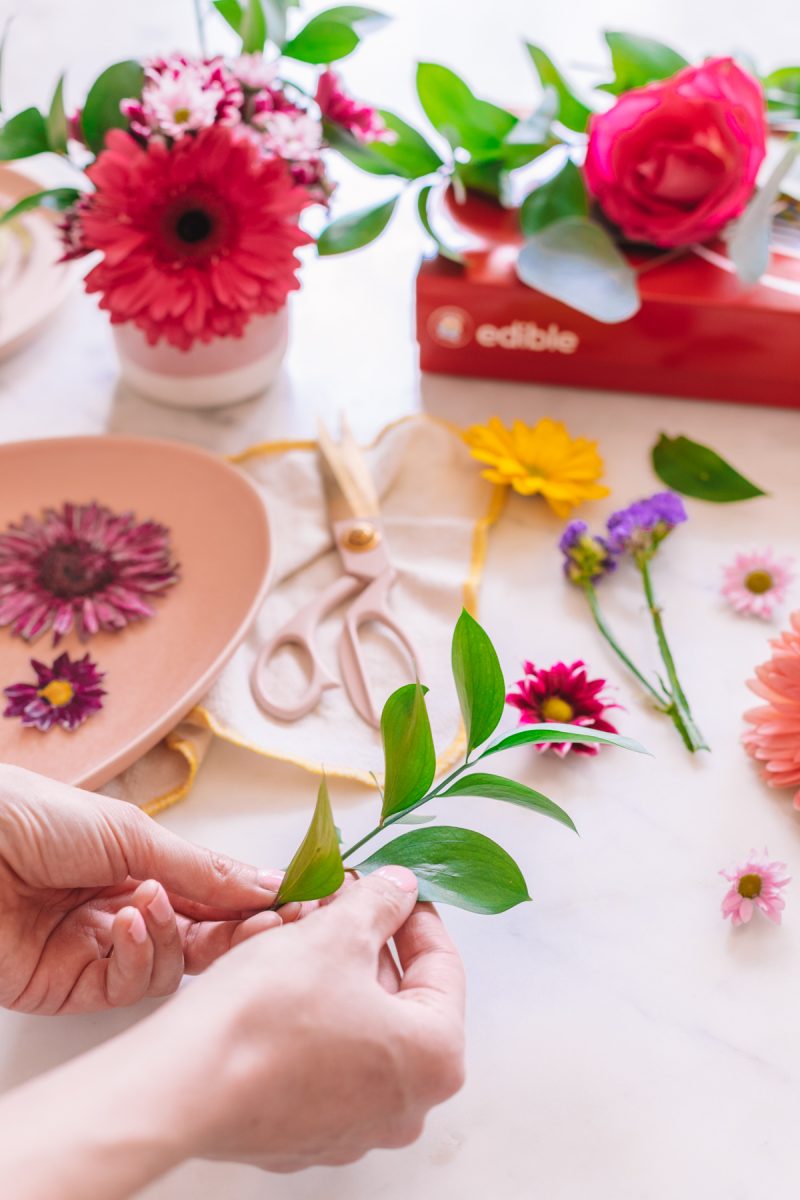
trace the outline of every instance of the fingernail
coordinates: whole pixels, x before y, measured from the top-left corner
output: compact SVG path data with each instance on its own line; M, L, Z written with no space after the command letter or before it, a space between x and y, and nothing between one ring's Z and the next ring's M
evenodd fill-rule
M283 880L284 872L272 870L263 870L258 873L258 885L265 890L273 893L277 893Z
M387 879L398 887L404 892L409 893L417 891L418 885L417 880L413 872L407 868L395 865L389 865L381 868L374 873L383 878Z
M172 918L172 907L168 898L163 888L159 886L154 897L147 906L149 912L157 923L162 924L166 924Z
M129 933L133 941L140 945L146 941L147 937L147 931L145 923L141 913L137 910L133 910L133 915L131 918L129 926Z

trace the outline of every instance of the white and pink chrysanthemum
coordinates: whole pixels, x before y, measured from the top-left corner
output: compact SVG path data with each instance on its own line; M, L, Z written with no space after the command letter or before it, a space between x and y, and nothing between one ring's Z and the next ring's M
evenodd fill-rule
M168 528L152 521L138 522L132 513L118 514L96 503L81 505L66 503L59 509L47 509L40 520L27 515L0 535L0 626L9 626L12 633L31 642L51 630L55 644L75 627L82 640L101 631L116 631L137 620L155 615L150 599L163 595L179 578L178 565L173 561Z
M147 65L141 100L123 100L120 108L130 121L132 131L142 137L158 134L175 139L215 124L237 124L241 119L241 108L244 98L239 82L220 58L205 60L189 60L182 56L174 56L166 59L153 60Z
M773 650L771 659L756 668L756 678L748 681L748 688L764 701L763 705L745 712L744 717L749 726L742 739L745 749L760 764L762 777L771 788L795 788L794 806L800 810L800 610L790 616L790 628L769 643Z
M794 577L791 558L778 558L770 549L738 554L732 563L725 567L722 594L736 612L759 617L766 620L771 618L776 607L784 601L787 589Z
M722 902L721 909L723 918L730 918L734 927L748 923L756 909L760 910L765 916L776 924L780 924L785 903L781 891L790 881L786 863L770 860L766 848L761 856L754 849L745 863L719 873L731 884Z
M254 124L263 131L262 147L267 153L281 158L291 163L318 161L322 146L322 130L319 122L304 112L298 111L264 111L254 116Z

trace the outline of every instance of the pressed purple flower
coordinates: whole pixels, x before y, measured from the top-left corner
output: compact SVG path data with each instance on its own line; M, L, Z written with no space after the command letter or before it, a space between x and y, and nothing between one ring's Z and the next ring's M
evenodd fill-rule
M596 582L615 569L617 564L608 544L604 538L590 534L586 522L579 520L575 520L568 524L559 542L559 547L564 556L563 569L569 580L577 584Z
M95 712L102 708L102 696L106 694L100 686L104 675L86 653L83 658L71 661L69 653L64 652L49 666L32 658L31 664L36 676L36 683L18 683L4 688L3 693L9 702L2 715L8 718L20 718L25 727L34 727L45 733L56 724L70 731L77 729Z
M652 552L675 526L687 521L687 514L681 498L673 491L665 491L635 502L627 507L612 514L607 523L610 547L613 554L645 552Z
M172 558L169 529L153 521L138 522L132 513L118 514L96 503L84 505L66 503L59 509L47 509L40 520L27 515L0 535L0 626L10 626L11 632L31 642L52 629L54 646L75 627L82 641L99 632L123 629L129 622L155 615L149 599L163 595L179 578L179 568Z

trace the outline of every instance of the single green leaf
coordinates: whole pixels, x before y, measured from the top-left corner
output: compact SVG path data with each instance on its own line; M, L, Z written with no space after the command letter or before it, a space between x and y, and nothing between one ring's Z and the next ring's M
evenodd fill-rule
M334 20L326 21L324 13L313 18L292 38L284 44L282 51L284 56L300 61L313 64L328 64L348 56L357 46L360 40L358 33L350 26Z
M526 883L517 865L507 852L492 840L477 832L461 828L442 826L410 831L387 843L358 866L357 870L368 873L386 865L402 865L413 871L418 879L420 900L447 903L480 914L497 914L530 899Z
M31 107L17 114L6 122L0 130L0 161L12 161L48 151L49 145L45 119L38 109Z
M418 825L427 824L436 819L435 814L424 814L414 811L403 815L396 819L392 824Z
M549 225L526 241L518 255L517 274L523 283L572 307L603 323L613 324L627 320L639 310L640 304L636 275L608 232L600 225L584 217L569 217Z
M317 242L318 254L323 255L339 254L360 248L377 238L386 227L394 212L398 197L396 196L386 202L350 213L330 223L322 230Z
M592 111L577 98L554 63L540 47L530 43L525 43L538 75L542 88L553 88L558 98L557 118L564 126L579 132L585 132Z
M576 725L547 722L542 724L521 728L509 734L505 734L489 745L479 757L481 758L525 744L534 744L546 742L564 742L594 744L606 744L648 755L650 753L638 742L624 736L586 728Z
M47 133L49 146L52 151L58 153L65 153L67 148L68 127L63 98L64 75L62 74L57 83L46 120Z
M449 787L441 796L477 796L509 802L538 812L554 819L576 832L576 827L567 813L543 794L521 783L497 775L482 773L474 773L460 778Z
M463 163L457 162L454 169L454 179L460 183L462 190L482 193L498 200L502 198L506 171L505 163L503 157L493 157L489 158L480 158Z
M325 142L360 169L377 176L403 176L402 172L389 163L375 148L377 143L363 142L341 126L327 120L323 120L323 131Z
M777 111L786 116L800 116L800 66L791 66L778 69L765 76L762 81L768 108Z
M344 874L337 831L333 818L326 778L322 777L314 813L306 835L286 871L275 904L282 905L291 901L320 899L333 893L342 885Z
M780 159L765 182L754 194L743 214L731 225L726 233L727 249L739 277L747 285L754 285L768 267L770 251L769 243L772 225L772 207L781 189L784 179L792 169L800 151L800 141L794 140L789 143Z
M11 207L0 212L0 224L7 223L26 212L41 208L57 211L62 211L68 208L78 200L84 193L74 188L63 187L47 190L28 195Z
M239 32L242 39L242 52L246 54L259 53L263 51L267 36L267 24L263 6L260 0L247 0L242 16Z
M329 122L325 122L324 128L327 141L357 166L370 173L378 175L393 175L408 179L418 179L435 172L443 166L442 160L421 134L395 114L387 110L377 110L387 128L393 136L393 140L377 140L367 143L361 142L345 130Z
M381 715L381 731L385 760L385 778L381 822L393 814L409 808L422 798L429 789L435 775L436 758L431 729L424 697L427 689L417 682L399 688L387 700Z
M267 38L281 49L286 40L287 20L287 9L299 6L299 0L261 0L265 12L267 28Z
M111 65L98 78L89 90L81 115L81 123L86 143L95 154L99 154L104 146L106 133L113 128L123 128L127 126L127 120L123 115L120 108L121 101L128 98L137 98L141 96L144 80L144 70L138 62L128 60Z
M567 217L585 217L588 212L588 198L581 170L568 158L559 172L552 178L543 183L527 196L520 210L520 221L523 233L531 237L547 226Z
M538 107L526 117L520 120L511 130L505 139L506 145L525 143L526 144L539 144L547 142L550 136L552 123L558 112L558 95L554 87L548 86L543 89L542 97Z
M453 674L467 736L467 757L493 733L502 717L505 701L505 685L502 670L490 638L474 618L464 608L457 622L453 636L451 657Z
M601 86L603 90L615 95L673 75L688 64L686 59L668 46L652 38L621 32L606 31L604 36L610 50L615 77L612 82Z
M457 251L446 246L431 225L428 210L428 203L432 189L432 185L426 185L420 191L418 198L418 215L425 230L435 243L439 254L453 262L460 264L464 262L463 256Z
M240 3L236 0L213 0L213 6L216 10L236 33L240 34L241 27L243 16L243 11Z
M712 502L725 503L750 499L768 494L741 474L711 448L682 436L671 438L662 433L652 452L652 460L655 473L668 487L684 495Z
M349 26L361 36L374 32L391 22L392 17L380 11L366 7L354 5L341 5L319 12L318 17L327 22L336 22Z
M505 138L517 123L517 118L508 111L476 97L464 81L450 69L436 63L418 63L416 78L417 93L423 110L431 123L446 139L454 149L463 148L471 154L481 154L492 148L499 150Z

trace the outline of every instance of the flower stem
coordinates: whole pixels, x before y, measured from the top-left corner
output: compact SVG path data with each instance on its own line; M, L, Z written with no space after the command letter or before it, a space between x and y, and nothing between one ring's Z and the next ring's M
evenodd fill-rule
M687 699L679 681L673 656L667 640L662 617L662 611L655 597L650 569L650 558L644 555L636 555L635 560L642 577L644 591L663 663L666 671L673 704L672 718L690 751L709 748L691 713Z
M203 9L203 0L194 0L195 19L199 46L203 58L207 58L207 46L205 34L205 15Z
M596 591L591 581L585 581L582 586L597 628L616 655L639 682L653 700L660 711L667 712L671 703L671 697L658 691L636 666L616 640L601 611Z

